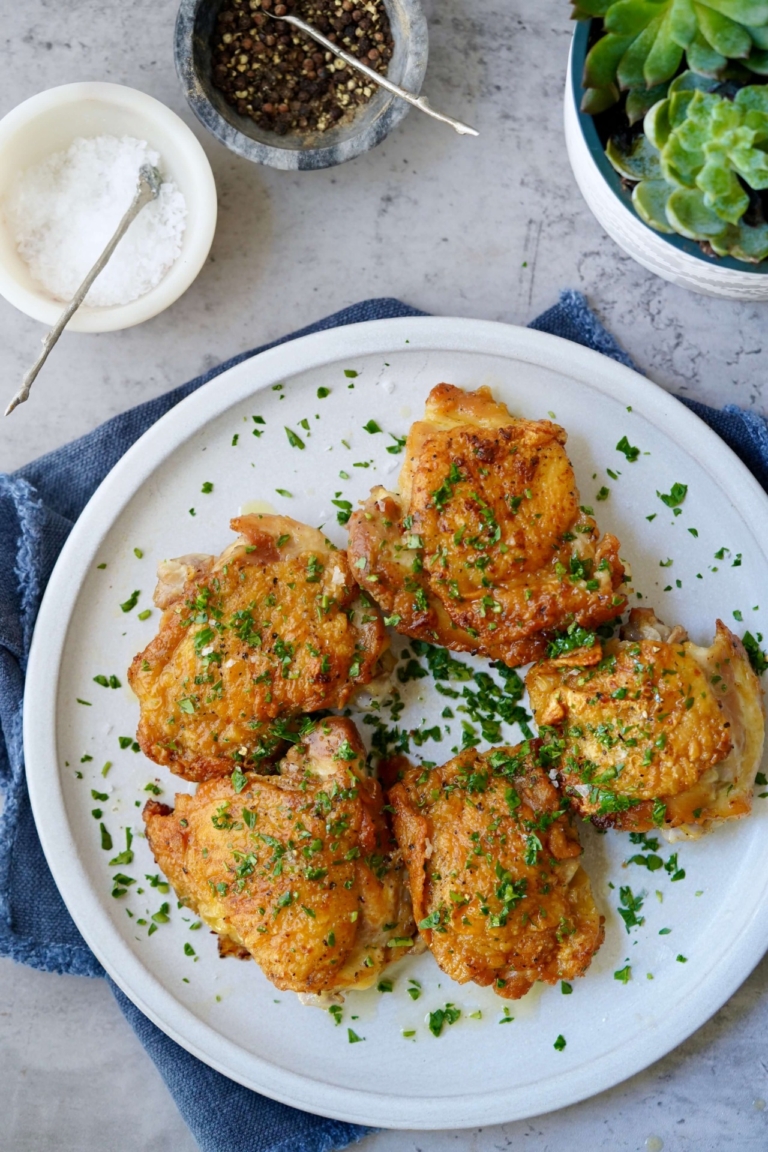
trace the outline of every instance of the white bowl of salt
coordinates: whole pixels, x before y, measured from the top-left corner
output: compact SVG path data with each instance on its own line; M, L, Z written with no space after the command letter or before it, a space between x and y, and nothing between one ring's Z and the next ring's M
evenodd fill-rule
M141 211L67 327L67 331L104 332L131 327L158 314L181 296L196 278L207 257L215 231L217 208L215 183L208 159L193 133L175 113L147 94L117 84L94 82L59 86L28 99L0 120L0 295L26 314L52 327L107 243L136 192L139 166L148 162L158 168L163 182L159 197Z

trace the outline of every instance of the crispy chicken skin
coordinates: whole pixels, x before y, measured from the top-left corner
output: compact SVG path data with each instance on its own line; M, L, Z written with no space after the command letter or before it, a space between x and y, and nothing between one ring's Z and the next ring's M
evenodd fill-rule
M620 639L594 644L539 663L530 670L526 681L537 725L563 744L559 767L564 788L581 814L603 827L645 832L655 824L670 832L673 838L697 835L721 821L746 815L751 811L753 783L762 758L764 735L763 691L739 639L718 619L714 641L708 649L692 644L681 627L667 628L650 609L634 609Z
M365 775L365 751L353 722L340 717L318 720L310 733L281 762L279 776L246 773L242 779L215 778L200 785L195 795L177 795L175 811L153 800L144 809L147 837L156 860L180 899L219 934L221 954L251 955L278 988L318 997L372 985L388 962L403 954L407 945L389 946L392 940L412 937L414 929L404 873L384 819L380 785Z
M543 655L550 635L574 621L592 628L622 612L626 599L618 592L624 573L615 536L601 536L593 518L581 511L574 473L565 451L566 432L554 423L514 418L485 386L470 393L448 384L439 384L428 397L424 420L414 424L408 437L398 496L378 486L349 522L349 555L355 577L375 598L399 632L456 650L472 651L517 667Z
M233 519L231 527L242 535L219 557L192 556L160 564L155 603L164 610L157 636L132 662L128 679L142 706L137 738L145 755L186 779L199 781L231 772L235 763L252 767L279 751L286 721L308 712L344 708L358 685L368 684L388 643L379 611L356 586L345 552L334 549L319 532L284 516L254 514Z
M394 832L408 868L415 920L439 967L455 980L493 986L499 997L519 999L539 980L550 983L583 975L604 937L602 918L595 907L588 877L579 863L581 848L560 795L537 760L536 742L479 754L470 749L437 769L408 768L387 795L394 812Z

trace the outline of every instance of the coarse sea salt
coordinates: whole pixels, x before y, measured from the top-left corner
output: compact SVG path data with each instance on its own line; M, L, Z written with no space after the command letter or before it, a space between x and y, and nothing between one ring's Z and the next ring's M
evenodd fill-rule
M147 163L163 171L160 156L143 141L130 137L99 136L91 138L75 138L67 150L54 153L17 176L3 205L20 254L35 281L57 300L69 301L110 240L136 192L140 167ZM158 197L140 211L84 300L91 307L121 306L137 299L158 285L180 254L188 209L183 195L173 182L163 181Z

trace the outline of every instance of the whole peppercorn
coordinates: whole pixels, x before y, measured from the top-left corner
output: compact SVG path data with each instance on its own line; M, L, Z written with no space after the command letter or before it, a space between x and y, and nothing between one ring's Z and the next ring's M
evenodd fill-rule
M272 18L294 12L382 74L387 72L394 45L389 22L382 0L305 0L225 0L217 18L211 46L213 83L240 115L249 117L262 128L283 135L293 132L323 132L355 114L356 109L372 98L377 86L355 73L354 77L343 62L319 48L313 40Z

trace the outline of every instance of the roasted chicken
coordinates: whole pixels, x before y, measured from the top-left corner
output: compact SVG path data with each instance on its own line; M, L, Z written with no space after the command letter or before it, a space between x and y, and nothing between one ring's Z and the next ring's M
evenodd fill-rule
M550 780L535 743L485 752L466 751L440 768L409 767L387 795L394 812L395 835L408 868L415 920L438 964L454 981L491 985L499 996L512 1000L523 996L538 979L551 984L583 975L604 937L602 918L595 907L588 877L579 862L581 851L576 832L570 822L567 805Z
M624 573L615 536L601 536L593 517L582 509L573 470L565 450L566 432L552 422L517 419L483 387L472 393L441 383L428 396L424 420L413 424L408 438L398 494L375 488L361 510L354 513L349 522L349 555L355 577L384 610L387 622L402 633L456 650L471 651L518 667L544 654L549 637L573 622L592 628L620 614L626 603L620 589Z
M221 952L254 958L276 987L320 998L373 984L386 964L409 949L414 929L404 873L384 819L381 787L365 773L365 750L352 722L342 718L320 719L279 764L279 775L267 776L250 772L203 782L194 796L177 794L175 811L151 799L144 812L148 840L156 860L182 902L218 934Z
M145 755L191 781L231 773L235 765L252 768L279 753L295 719L306 713L344 707L358 686L368 683L379 670L378 663L388 643L379 610L354 581L345 552L336 549L317 531L283 516L254 514L236 518L230 526L242 535L219 556L191 556L161 564L154 602L164 610L157 636L132 662L128 679L142 706L137 738Z
M644 831L655 825L670 831L673 837L697 835L721 821L750 813L753 783L761 761L764 738L763 692L740 640L719 620L711 647L696 647L681 627L667 628L650 609L634 609L620 638L603 643L590 636L586 644L534 665L526 681L537 725L559 755L558 763L563 787L580 813L602 827Z

